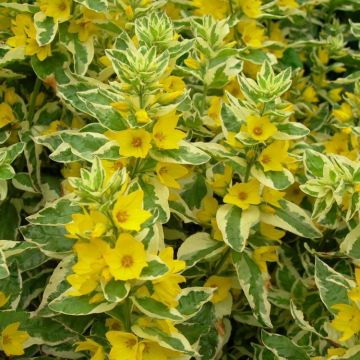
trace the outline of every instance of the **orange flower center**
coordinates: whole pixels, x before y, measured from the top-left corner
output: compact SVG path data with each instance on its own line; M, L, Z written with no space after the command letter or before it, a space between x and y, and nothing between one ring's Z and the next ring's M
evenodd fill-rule
M10 336L9 336L5 334L2 338L4 346L5 345L9 345L11 343L11 339Z
M130 339L126 341L126 347L131 348L135 346L136 344L136 340L132 339Z
M116 215L116 217L119 222L119 223L123 223L127 221L129 217L128 213L125 211L119 211Z
M141 147L142 143L142 139L139 137L134 137L132 140L132 146L137 147Z
M266 164L270 162L271 160L271 158L267 155L263 155L262 159L261 160L262 163Z
M166 135L164 133L160 132L159 132L154 135L154 136L157 140L162 141L166 138Z
M243 201L247 199L248 198L248 194L244 192L240 192L238 195L238 198Z
M67 7L65 2L61 2L58 7L59 10L61 11L65 11Z
M124 255L121 260L121 265L126 268L131 267L133 264L134 263L133 258L131 255ZM131 341L130 339L129 341Z
M261 127L256 127L253 129L253 133L258 136L263 134L263 131Z

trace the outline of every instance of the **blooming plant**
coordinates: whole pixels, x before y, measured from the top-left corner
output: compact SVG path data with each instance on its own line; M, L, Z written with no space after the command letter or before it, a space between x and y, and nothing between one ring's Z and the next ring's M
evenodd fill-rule
M360 35L360 0L0 0L0 358L37 359L149 360L232 359L288 360L360 359Z

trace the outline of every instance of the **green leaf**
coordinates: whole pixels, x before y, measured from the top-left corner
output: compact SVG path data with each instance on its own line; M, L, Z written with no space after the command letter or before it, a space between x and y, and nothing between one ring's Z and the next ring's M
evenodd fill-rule
M353 282L345 278L346 277L334 270L318 258L316 256L315 261L315 282L317 286L319 291L320 297L322 301L331 313L335 314L338 312L331 307L336 304L350 304L350 301L347 295L349 289L354 286Z
M157 161L182 164L200 165L205 163L210 160L210 156L201 150L196 147L193 143L189 143L185 141L181 141L179 149L167 150L154 149L150 150L150 156Z
M57 86L61 84L65 84L70 82L70 77L66 73L64 69L69 66L69 58L67 54L57 52L53 52L51 56L46 58L45 60L41 61L35 55L31 59L31 64L36 74L41 80L46 81L51 85L58 90Z
M10 274L9 269L8 269L5 256L2 250L0 248L0 280L5 278L9 276Z
M34 15L34 24L36 31L36 40L39 46L44 46L52 42L54 39L56 35L58 28L58 23L54 21L55 20L51 17L47 17L43 12L39 12Z
M297 345L295 343L285 336L276 334L272 334L262 330L261 334L261 338L266 348L270 350L279 360L310 360L309 356L304 349Z
M239 253L232 251L232 257L233 261L241 287L246 297L256 319L263 325L268 327L272 327L270 316L271 305L270 304L267 297L267 290L260 270L256 263L244 252L243 253Z
M152 212L154 216L157 214L159 223L165 223L169 220L170 216L170 210L168 202L169 192L168 188L164 185L160 183L157 177L149 177L139 179L137 183L140 188L144 191L144 208Z
M291 186L294 182L294 178L291 172L285 168L281 171L264 171L261 164L257 162L254 165L251 170L251 174L261 183L266 186L276 190L283 190Z
M279 228L290 232L303 237L311 239L322 237L322 233L314 226L308 214L301 208L293 203L286 200L281 200L279 201L281 208L275 208L275 213L271 213L261 212L261 221L267 224L272 225Z
M11 164L23 151L25 146L25 144L21 142L18 142L18 143L11 145L5 148L1 148L0 151L0 155L4 150L6 154L4 159L3 162L7 164Z
M48 306L52 310L59 313L71 315L86 315L106 312L114 308L118 304L115 302L109 303L105 301L95 303L91 304L89 302L93 295L85 295L77 297L68 295L68 290L58 297L50 302ZM109 296L113 297L117 295L113 294Z
M65 198L62 198L54 202L46 205L42 210L37 213L26 218L30 223L38 225L62 225L70 223L72 220L72 215L78 213L82 212L81 207L73 204L70 200Z
M219 207L216 216L217 223L223 237L225 243L235 251L242 252L245 248L247 240L250 234L250 229L260 221L260 213L258 207L254 206L250 206L248 210L243 210L234 205L226 204Z
M146 267L144 268L143 269L140 276L141 280L152 280L161 277L166 274L169 270L168 266L157 257L153 257L148 263Z
M177 253L178 260L185 260L188 268L193 266L197 263L204 260L210 259L221 253L225 247L223 243L219 241L212 240L209 234L204 232L200 232L192 235L187 238L180 246Z
M88 110L90 114L96 118L103 126L111 130L118 131L124 130L128 128L127 122L117 110L110 105L115 101L111 96L115 96L109 92L104 89L93 89L88 91L80 92L76 95L85 103Z
M20 217L16 208L9 200L0 203L0 240L16 240L18 232L18 228L20 224Z
M98 12L102 12L107 11L108 7L108 3L107 0L73 0L76 1L78 3L83 5L89 9Z
M312 175L316 177L323 177L324 175L324 167L327 165L331 166L330 160L324 155L318 152L311 150L306 150L304 153L304 165L307 171Z
M202 200L207 193L207 189L205 180L204 176L198 173L195 173L183 187L183 191L181 192L181 196L185 202L186 202L190 209L195 209L193 208L200 209Z
M201 310L202 306L210 300L213 294L214 290L210 288L194 287L188 287L183 289L178 297L179 304L176 309L184 316L184 318L188 319L194 316Z
M276 125L278 131L273 137L274 139L279 140L290 140L299 139L308 135L310 131L307 127L300 123L293 122L290 122L286 123L281 123Z
M61 259L71 251L74 244L74 240L66 237L67 232L63 226L41 225L33 225L31 224L26 226L20 227L20 230L26 241L27 241L38 246L41 251L45 254L50 257Z
M341 242L340 247L340 251L351 257L357 261L360 257L360 224L359 224L347 234L343 241Z
M12 178L15 176L15 172L12 166L7 164L2 164L4 165L0 165L0 180L7 180Z
M183 317L178 310L169 308L163 303L149 297L131 297L134 304L141 312L150 317L158 319L162 319L176 321L183 320Z
M166 333L160 329L154 326L148 327L137 325L133 325L131 329L136 335L142 338L150 340L157 342L161 346L166 348L184 353L190 355L196 355L196 353L192 347L187 339L180 332L176 332Z
M69 33L68 31L67 24L61 24L59 31L60 34L59 38L61 43L73 54L74 68L76 74L80 75L84 75L87 71L89 66L93 59L94 55L94 47L93 38L91 35L88 40L84 42L80 41L79 37L77 33Z
M102 284L102 288L104 295L105 299L110 302L114 302L116 303L120 302L125 299L128 295L130 290L130 284L126 282L122 281L118 281L113 279L106 283L107 284Z

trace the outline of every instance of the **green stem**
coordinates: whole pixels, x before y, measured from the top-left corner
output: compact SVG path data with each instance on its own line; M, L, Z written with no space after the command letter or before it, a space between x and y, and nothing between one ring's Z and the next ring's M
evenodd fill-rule
M207 86L204 82L203 87L203 96L201 106L201 114L203 117L204 113L206 106L207 91L208 89L207 90Z
M234 36L236 41L238 45L241 44L241 38L238 30L237 23L234 28ZM230 13L232 16L234 15L234 11L233 7L232 0L228 0L229 5Z
M251 169L257 157L256 154L250 159L250 160L247 165L247 166L244 178L244 182L248 182L250 174Z
M132 168L130 175L131 178L134 178L135 175L138 171L141 161L138 157L135 161L135 163L133 167Z
M31 96L29 108L28 113L28 120L30 125L32 125L35 109L36 99L40 89L41 85L41 80L38 78L37 78L35 83L33 91Z
M224 264L227 259L227 258L230 253L231 249L229 248L227 248L225 252L222 255L222 256L217 263L215 267L213 272L214 274L218 274Z
M128 298L127 297L124 301L124 325L125 331L130 332L131 330L131 300Z

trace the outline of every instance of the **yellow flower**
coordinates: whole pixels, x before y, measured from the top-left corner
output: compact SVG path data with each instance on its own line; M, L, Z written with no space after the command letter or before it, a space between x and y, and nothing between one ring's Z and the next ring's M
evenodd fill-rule
M282 171L285 164L286 164L290 161L290 157L289 157L287 152L289 145L288 141L280 141L276 140L265 148L261 153L259 157L259 160L264 169L265 172L270 171Z
M248 209L250 205L255 205L259 204L261 200L259 192L260 192L260 184L255 178L246 183L237 183L230 188L225 196L223 200L226 203L235 205L239 207L244 210Z
M111 349L109 355L109 360L140 360L139 353L139 345L138 338L134 334L120 331L107 331L106 336L111 345Z
M329 61L329 54L327 50L328 49L323 48L319 48L318 51L318 57L320 61L323 65L327 65Z
M182 78L177 76L168 76L160 82L161 85L164 90L169 93L174 92L180 91L182 92L186 89L186 85Z
M195 15L210 15L214 17L216 19L225 19L229 11L229 4L227 0L193 0L192 2L193 6L197 8L194 12Z
M329 348L327 351L327 358L331 358L331 357L336 355L340 356L345 355L345 354L347 350L348 349L342 348Z
M9 105L13 105L17 102L19 101L19 96L16 94L15 89L16 88L11 87L13 88L8 88L5 90L4 97L5 102L9 104Z
M175 307L179 304L177 298L181 291L181 288L178 283L182 283L186 281L185 277L179 274L170 273L158 279L152 281L153 291L154 291L151 297L156 300L163 303L167 306L171 308Z
M98 29L97 28L96 24L94 24L93 20L85 17L82 17L82 18L74 20L71 21L67 31L70 33L77 33L80 41L82 42L86 42L90 37L96 33Z
M248 19L250 20L243 20L239 22L238 27L239 30L242 36L242 39L247 46L251 48L258 48L262 47L263 42L266 40L265 31L262 27L258 27L256 22L257 21L253 20Z
M10 297L10 295L8 296L6 296L4 292L0 291L0 308L1 308L6 305L6 304L8 301Z
M268 239L272 241L278 241L280 244L281 242L281 238L285 236L286 232L285 231L276 229L274 226L260 222L260 233Z
M145 109L141 109L137 111L136 110L135 116L139 124L140 123L146 123L150 121L151 120L148 114Z
M331 322L331 326L336 330L342 333L342 335L339 339L339 341L345 341L349 339L360 331L360 310L356 304L350 304L352 305L344 304L337 304L332 306L332 308L338 311L335 317Z
M122 158L114 161L108 160L101 160L102 165L105 171L105 176L107 180L109 180L113 174L117 171L122 169L127 166L128 162L128 161L126 158Z
M343 89L341 86L340 88L336 88L332 89L328 92L329 97L332 101L337 102L341 100L341 96L340 95L343 90Z
M159 162L156 166L156 172L159 179L162 184L171 188L179 189L182 187L181 186L176 180L185 176L188 174L188 170L185 166L178 164L167 163Z
M343 123L346 122L350 121L352 118L353 117L352 108L348 103L344 102L339 106L341 107L338 108L333 110L332 113L332 114L336 119L337 120Z
M200 222L205 224L210 223L212 218L216 217L216 213L218 208L218 202L214 197L210 196L206 196L202 201L202 206L203 210L201 210L197 213L196 217L198 218Z
M277 2L278 6L282 7L286 7L292 9L297 8L299 6L297 2L297 0L277 0Z
M286 189L286 199L294 203L299 205L302 201L305 196L305 195L301 190L299 186L299 183L295 183Z
M189 57L184 60L185 65L191 69L196 70L198 70L201 66L201 64L195 59L194 58L189 56Z
M88 213L72 214L72 222L64 226L68 233L66 236L74 239L92 237L101 237L106 231L109 227L109 220L105 215L98 211L92 210Z
M0 104L0 129L11 123L15 121L15 117L13 113L12 109L6 102Z
M107 267L106 263L104 259L104 255L110 248L106 242L99 239L92 239L89 241L80 241L75 244L73 248L74 251L77 255L77 263L72 268L74 273L67 276L67 280L74 289L67 294L70 296L80 296L88 294L95 290L98 286L101 279L108 280Z
M145 340L140 342L139 346L141 355L141 360L168 360L177 358L181 354L172 350L162 347L157 343L153 341Z
M238 2L242 10L248 18L255 18L261 15L261 5L262 5L260 0L238 0Z
M209 181L209 184L214 192L218 195L223 196L226 192L226 190L230 183L232 179L232 171L231 167L227 166L224 166L224 171L221 175L221 173L215 173L212 181Z
M89 338L88 338L84 341L76 343L77 347L75 348L75 352L85 351L89 351L90 352L92 356L91 356L90 360L103 360L105 359L105 355L103 347L99 344L93 340Z
M336 133L331 139L324 142L326 153L332 154L336 154L340 155L345 156L353 160L356 160L357 156L357 152L355 149L351 151L349 149L349 135L343 132L341 133Z
M358 301L360 301L360 268L356 268L355 271L355 278L357 285L358 286L348 291L348 295L351 300L355 302Z
M313 86L307 86L304 91L303 93L303 97L306 102L315 103L319 102L319 98L317 97L316 92Z
M43 46L39 46L35 38L30 38L32 39L28 39L27 44L25 48L25 55L31 56L33 55L37 55L38 59L41 61L45 60L48 56L51 56L51 48L50 44L45 45Z
M121 131L115 133L109 131L104 134L112 140L114 140L120 145L119 154L122 156L128 157L145 158L147 155L151 147L151 136L145 129L139 128L141 129L129 129Z
M160 82L160 84L165 92L159 96L158 101L161 104L168 104L172 102L184 93L186 86L184 82L180 77L174 76L168 76Z
M220 127L221 125L220 116L221 106L222 104L221 97L216 96L212 96L210 100L210 106L208 109L208 115L213 121L215 125L210 127Z
M274 262L278 261L278 252L279 246L262 246L255 249L252 255L253 259L263 273L267 273L267 266L266 262Z
M154 126L152 134L153 134L153 138L157 147L161 149L179 149L179 143L186 135L185 133L179 130L175 129L178 121L178 117L175 112L175 111L159 118Z
M120 228L127 230L132 230L139 231L142 224L152 216L150 212L143 209L143 204L144 192L140 189L125 195L119 195L113 209L112 214L114 220L116 225Z
M54 21L56 22L60 21L61 22L65 21L69 19L71 15L71 10L72 0L39 0L39 4L41 11L45 13L45 15L49 17L53 17Z
M31 16L26 14L18 14L13 22L12 20L12 25L11 29L15 36L11 37L7 40L7 44L13 47L25 47L24 51L25 55L31 56L36 54L40 61L43 61L47 56L51 55L51 48L50 44L43 46L39 46L36 40L36 30Z
M170 274L171 273L176 273L181 271L185 269L186 265L186 262L182 260L178 260L174 259L174 251L172 247L165 247L159 254L160 259L165 262L169 269Z
M223 277L214 275L209 277L207 281L205 282L204 287L208 287L215 288L211 302L214 304L218 303L226 299L229 294L232 284L232 280L228 277Z
M279 201L284 197L286 193L285 192L281 192L277 190L269 188L270 187L265 187L263 190L262 197L264 202L277 208L281 207Z
M69 164L65 164L63 168L62 167L61 172L64 178L75 177L80 177L80 171L81 167L82 167L80 162L73 162Z
M277 129L275 125L271 123L267 116L263 116L265 117L260 117L256 115L249 115L246 119L247 127L247 131L253 139L257 140L258 141L264 141L268 139L277 132Z
M283 32L280 27L280 22L271 22L270 27L270 31L269 40L275 41L283 44L284 45L288 44L287 43L284 35ZM283 48L277 49L279 48L275 49L271 49L271 51L277 58L281 58L283 55L285 49Z
M105 261L109 267L109 271L116 280L121 280L125 281L139 278L142 270L147 264L146 259L147 255L143 243L137 241L134 237L127 233L121 233L117 241L114 249L109 249L104 255Z
M19 325L20 327L20 322L16 322L8 325L3 329L0 338L0 349L3 350L6 355L9 356L24 355L24 350L23 345L29 338L29 334L25 331L18 331Z

